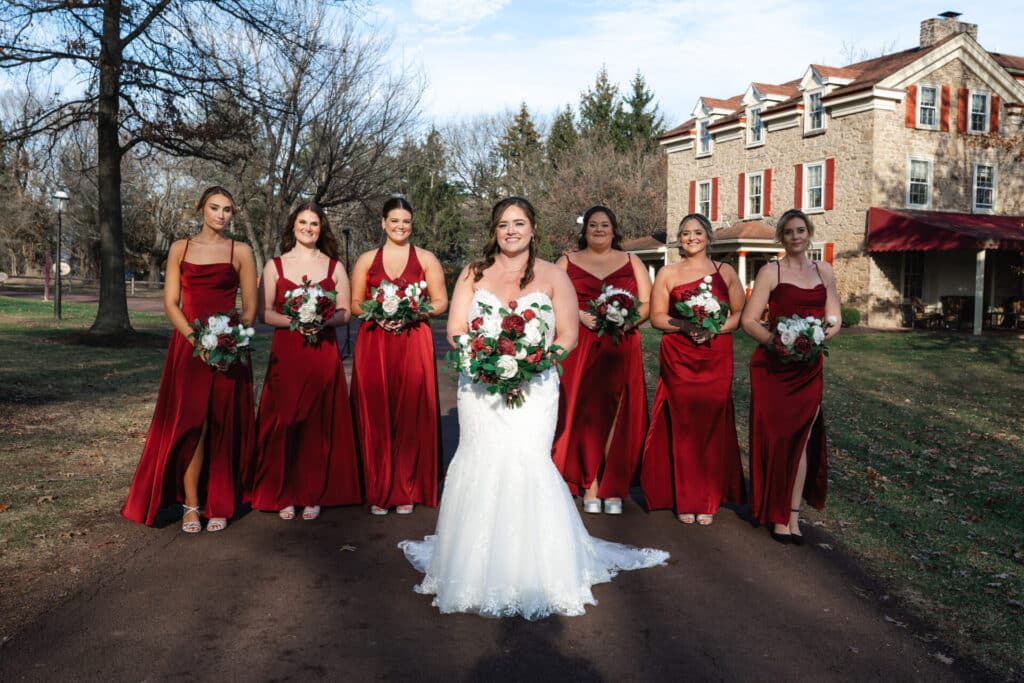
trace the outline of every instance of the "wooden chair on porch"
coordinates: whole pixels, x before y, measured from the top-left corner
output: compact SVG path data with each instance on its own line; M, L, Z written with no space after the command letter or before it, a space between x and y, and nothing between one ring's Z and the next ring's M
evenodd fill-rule
M937 312L928 310L926 306L919 297L911 297L909 304L905 304L905 309L904 313L907 325L913 328L936 329L942 325L943 318L941 314Z
M1024 299L1016 299L1009 302L1007 309L1008 311L1006 325L1015 329L1020 329L1024 328Z

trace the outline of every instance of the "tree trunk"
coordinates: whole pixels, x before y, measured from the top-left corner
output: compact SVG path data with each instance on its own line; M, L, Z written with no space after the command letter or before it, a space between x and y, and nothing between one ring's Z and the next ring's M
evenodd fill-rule
M121 0L106 0L103 7L104 16L99 65L99 83L97 129L98 171L98 226L100 237L100 277L99 304L96 318L90 332L95 334L108 335L133 332L128 315L124 277L124 245L121 197L121 164L122 152L118 135L120 80L122 65L122 49L120 33Z

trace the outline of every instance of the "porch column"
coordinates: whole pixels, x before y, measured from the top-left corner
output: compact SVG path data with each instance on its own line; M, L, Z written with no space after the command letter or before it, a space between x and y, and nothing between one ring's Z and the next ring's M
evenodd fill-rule
M744 249L737 252L738 256L738 276L741 284L746 290L747 286L746 261L747 252Z
M649 263L647 266L648 274L652 281L652 283L656 275L656 270L654 265Z
M975 280L973 334L980 335L982 331L983 309L984 276L985 272L986 250L982 249L977 252L976 257L976 271Z

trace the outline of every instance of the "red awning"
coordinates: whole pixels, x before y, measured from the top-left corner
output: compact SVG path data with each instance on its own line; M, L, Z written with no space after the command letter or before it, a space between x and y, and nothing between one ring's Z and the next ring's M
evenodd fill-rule
M868 211L867 246L868 252L909 251L940 251L962 249L978 250L987 249L1024 250L1024 216L1002 216L914 210L891 210L872 206Z

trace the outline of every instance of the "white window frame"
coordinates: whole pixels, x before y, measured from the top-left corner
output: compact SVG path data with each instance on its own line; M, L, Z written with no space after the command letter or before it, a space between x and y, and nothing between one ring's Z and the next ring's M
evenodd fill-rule
M821 101L825 94L825 89L819 89L805 93L805 100L804 133L813 133L825 130L826 126L826 117L824 104ZM813 104L815 97L818 97L820 108L820 125L815 127L813 124L814 113Z
M806 254L809 260L817 262L824 262L824 252L825 242L814 242L812 241L806 252Z
M765 128L761 117L762 107L754 107L748 110L747 117L747 147L762 146L765 142ZM755 129L757 132L757 137L755 140ZM755 128L755 119L757 124Z
M746 174L746 187L744 188L745 218L758 218L763 217L763 194L764 190L763 175L763 171L759 171ZM755 196L752 190L756 178L758 185L758 192ZM757 196L757 207L755 211L752 198Z
M970 134L979 135L988 133L989 131L991 112L991 94L987 92L971 91L969 92L967 129ZM975 107L975 96L980 96L984 98L985 106L983 123L983 127L979 130L974 128Z
M997 171L996 164L975 162L973 171L972 194L972 208L975 213L994 213L996 206ZM978 203L978 173L979 167L987 167L991 169L991 186L989 190L991 194L991 203L988 205L982 205Z
M710 222L711 218L713 197L711 180L705 180L703 181L698 181L696 189L697 195L695 206L697 212L705 216ZM702 191L705 187L707 191L707 197L705 201L702 198ZM705 211L703 205L706 201L706 212Z
M918 88L918 93L916 109L917 109L916 116L917 127L922 129L937 130L940 124L941 108L941 90L939 86L931 84L920 84ZM933 111L933 123L925 123L922 119L922 114L924 107L924 94L925 88L933 91L935 95L933 104L931 108Z
M703 119L698 122L697 137L695 148L697 157L711 156L713 149L713 135L708 129L711 123L711 119ZM705 141L707 144L705 150Z
M933 159L924 157L909 157L907 162L906 181L906 205L908 208L929 209L932 204L934 187L933 180ZM923 163L927 165L927 177L926 186L927 197L925 203L917 203L912 201L912 172L914 162Z
M822 160L804 164L803 169L803 183L802 181L803 195L802 202L803 210L807 213L820 213L824 212L825 185L826 180L825 175L825 161ZM820 168L820 185L815 186L819 191L819 202L817 206L814 206L811 201L812 196L811 191L815 188L810 185L810 172L812 168Z

